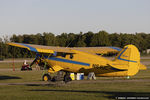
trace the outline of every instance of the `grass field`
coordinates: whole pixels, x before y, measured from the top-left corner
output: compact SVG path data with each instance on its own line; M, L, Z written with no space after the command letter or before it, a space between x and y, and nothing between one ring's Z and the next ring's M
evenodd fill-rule
M137 75L134 76L129 79L127 79L124 77L98 77L96 81L90 81L86 80L80 81L73 81L69 83L66 84L61 82L51 83L53 82L45 82L41 81L41 79L43 71L39 70L27 71L19 71L21 70L12 71L11 67L12 66L7 63L1 63L0 66L0 100L106 100L115 99L118 97L144 97L150 97L150 69L144 71L140 71ZM22 63L19 62L14 64L19 68L20 67ZM10 69L3 69L5 67Z
M141 59L141 61L150 61L150 59Z

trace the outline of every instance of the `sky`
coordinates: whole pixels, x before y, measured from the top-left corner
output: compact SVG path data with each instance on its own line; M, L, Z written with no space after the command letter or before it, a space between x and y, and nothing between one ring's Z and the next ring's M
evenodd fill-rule
M65 32L66 33L70 33L70 32L74 33L87 32L89 31L96 32L103 30L104 30L110 33L115 33L113 32L121 33L119 32L126 33L130 33L141 32L150 33L150 0L0 0L0 36L4 36L6 35L10 36L13 34L33 34L47 32L51 32L57 35Z

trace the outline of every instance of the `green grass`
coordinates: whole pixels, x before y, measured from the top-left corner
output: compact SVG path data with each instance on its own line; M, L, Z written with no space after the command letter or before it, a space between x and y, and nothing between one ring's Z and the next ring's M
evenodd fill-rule
M10 63L0 63L0 68L13 68L13 63L9 62ZM14 62L14 67L17 68L21 68L21 65L24 63L20 62L16 62L15 64Z
M150 84L148 83L104 83L106 84L102 83L93 84L89 83L90 84L74 84L56 87L57 86L41 85L23 85L5 86L0 86L0 98L3 98L3 100L43 100L83 100L104 100L115 99L115 97L120 96L149 96L150 92L149 87Z
M97 81L101 80L105 80L106 82L99 82L88 81L84 83L83 81L74 82L66 84L60 85L47 84L39 84L41 83L42 71L32 70L34 71L10 71L12 70L6 71L6 70L0 72L0 84L11 83L25 83L21 85L0 85L0 98L2 98L2 100L47 100L94 100L100 100L100 99L104 100L115 99L115 97L120 96L149 96L150 94L150 81L146 81L130 82L126 81L118 82L112 80L127 80L126 78L118 77L114 78L110 77L99 77L98 76ZM150 69L149 69L145 71L141 71L136 75L130 79L128 80L134 80L134 79L138 80L142 79L145 80L150 79ZM29 82L35 82L30 84L25 84ZM111 81L109 82L106 81Z
M23 62L24 60L22 59L17 59L19 60L23 60L19 62L15 62L13 63L11 59L7 59L8 60L4 60L9 62L0 62L0 70L2 68L6 69L4 68L13 68L13 67L17 68L21 68L22 64L23 66ZM30 64L32 62L27 62ZM30 60L31 59L26 59L26 60ZM35 67L35 65L32 66ZM11 61L11 62L10 63L10 61Z
M150 59L141 59L141 61L150 61Z

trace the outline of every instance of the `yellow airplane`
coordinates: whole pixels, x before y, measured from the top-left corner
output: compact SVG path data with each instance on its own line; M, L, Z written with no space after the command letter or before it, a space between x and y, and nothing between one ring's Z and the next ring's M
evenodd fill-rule
M25 48L33 52L36 52L36 56L35 60L31 63L31 65L37 61L40 66L46 66L48 70L47 71L49 72L43 75L43 80L46 81L51 80L50 72L51 73L53 73L62 71L66 72L66 75L62 76L64 79L64 81L69 81L70 79L70 72L79 73L81 72L87 75L91 72L94 72L96 76L108 76L112 77L125 76L127 77L135 75L139 70L146 70L146 66L140 63L140 53L137 48L133 45L129 45L125 46L124 47L123 49L115 47L71 47L73 48L67 47L58 47L46 46L29 44L17 43L10 42L6 44L13 46L23 48ZM114 60L109 60L97 54L104 54L113 53L117 53L118 51L118 55L117 55Z

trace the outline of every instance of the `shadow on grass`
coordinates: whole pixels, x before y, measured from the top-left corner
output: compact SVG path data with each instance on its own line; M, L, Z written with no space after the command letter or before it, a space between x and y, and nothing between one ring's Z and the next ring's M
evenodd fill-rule
M23 85L28 86L32 86L30 87L35 86L49 86L56 87L67 86L69 84L66 84L66 83L62 81L54 82L50 81L46 82L44 81L42 81L38 83L31 83L33 82L26 84Z
M46 84L42 83L41 84L37 83L39 84L35 84L29 83L31 84L23 84L26 86L32 86L30 87L35 86L48 86L57 87L61 87L65 85L67 84L61 83L63 84L57 83L44 83Z
M91 93L95 94L96 93L102 94L106 94L108 95L104 97L111 99L116 99L118 97L126 97L124 98L131 97L148 97L150 100L150 92L124 92L110 91L93 91L79 90L56 90L52 89L54 90L46 89L36 89L34 90L28 90L30 91L45 92L70 92L71 94L71 92L86 93Z
M25 86L43 86L40 84L25 84Z
M10 76L0 76L0 80L4 80L13 79L22 79L20 77Z

